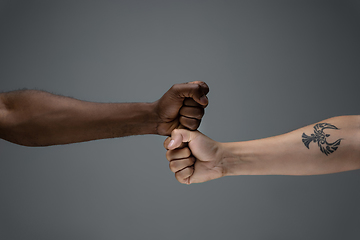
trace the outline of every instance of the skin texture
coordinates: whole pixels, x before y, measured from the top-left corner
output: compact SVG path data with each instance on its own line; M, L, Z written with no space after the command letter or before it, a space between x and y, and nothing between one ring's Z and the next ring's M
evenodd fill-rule
M208 100L206 96L209 91L209 89L205 82L198 81L187 83L173 85L168 92L163 95L159 100L154 103L155 112L158 118L157 134L166 136L170 135L173 129L180 128L186 128L192 130L196 130L199 126L204 113L204 109L208 104Z
M181 183L187 184L203 182L218 178L223 176L223 169L221 165L220 144L204 135L198 131L190 131L183 129L175 129L172 133L170 137L165 140L164 147L171 150L167 150L166 156L169 161L170 170L175 173L175 178ZM186 146L182 146L180 145L185 142L189 144Z
M337 127L337 129L324 129L328 143L332 143L342 139L336 150L331 153L325 154L321 149L317 141L311 142L308 149L302 140L303 133L309 135L314 133L314 124L298 129L288 133L268 138L256 140L240 142L221 143L213 140L198 131L190 131L183 129L176 129L172 132L171 137L167 138L164 143L164 147L168 150L166 156L169 161L171 171L175 172L175 177L179 182L184 184L199 183L226 176L241 175L309 175L326 174L339 172L360 169L360 116L343 116L327 119L318 123L328 123ZM185 142L189 144L186 146L182 145Z
M0 93L0 138L18 144L28 146L45 146L81 142L99 139L148 134L169 135L176 128L185 128L193 130L197 129L204 114L204 109L208 103L206 95L210 90L204 82L197 81L193 82L173 85L159 100L151 103L102 103L88 102L35 90L28 90Z

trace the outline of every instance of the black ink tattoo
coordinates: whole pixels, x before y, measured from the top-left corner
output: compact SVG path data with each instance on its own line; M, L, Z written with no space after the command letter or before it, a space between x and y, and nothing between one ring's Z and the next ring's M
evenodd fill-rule
M326 134L322 131L325 129L334 129L338 130L339 129L335 126L327 123L319 123L314 126L314 134L311 134L311 136L307 136L304 132L302 136L302 141L309 150L309 144L312 142L317 142L319 147L320 147L321 152L322 152L327 155L336 151L342 139L338 139L338 140L332 143L328 143L326 139L326 138L330 136L330 134Z

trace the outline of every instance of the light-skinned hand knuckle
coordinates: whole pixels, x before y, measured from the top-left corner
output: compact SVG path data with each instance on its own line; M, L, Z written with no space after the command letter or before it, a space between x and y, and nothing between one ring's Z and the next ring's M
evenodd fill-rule
M173 161L172 161L169 163L169 167L171 171L175 173L176 171L176 163Z
M166 150L169 143L168 137L164 142L163 145Z
M175 136L179 135L179 129L175 129L173 130L172 131L172 137L177 137ZM170 140L175 140L173 138Z
M184 156L187 158L191 156L191 152L189 148L187 147L185 148L184 149Z
M182 180L181 172L177 172L175 173L175 177L180 183Z
M172 151L168 150L166 153L166 157L170 162L172 155Z
M190 166L194 163L193 162L191 158L187 158L189 159L186 159L187 165Z

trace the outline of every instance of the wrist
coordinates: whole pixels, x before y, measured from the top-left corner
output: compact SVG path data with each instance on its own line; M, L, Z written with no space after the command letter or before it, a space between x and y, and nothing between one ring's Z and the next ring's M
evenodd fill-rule
M259 173L257 165L257 158L256 153L248 144L248 142L230 142L228 143L221 143L222 152L221 157L222 164L224 168L224 176L245 175L258 175Z
M160 126L163 121L161 119L159 112L159 100L156 101L151 103L150 102L151 114L151 123L152 121L155 125L154 133L152 134L161 135L165 135L160 131L159 130Z
M105 111L106 105L102 108L106 114L105 119L108 127L115 125L111 129L116 133L116 137L119 137L133 135L156 134L157 126L157 118L154 112L154 103L119 103L108 109L110 111Z
M142 134L158 134L158 130L157 130L159 122L159 118L157 114L156 113L156 102L152 102L154 103L142 103L142 109L144 118L143 119L144 129L144 133Z

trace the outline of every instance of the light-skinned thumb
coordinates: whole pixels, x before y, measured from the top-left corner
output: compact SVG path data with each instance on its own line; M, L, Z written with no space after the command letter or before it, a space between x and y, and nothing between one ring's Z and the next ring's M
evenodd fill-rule
M171 139L167 147L170 151L171 150L178 148L182 143L183 142L189 142L191 141L193 137L195 132L198 132L196 131L191 131L184 129L174 129L171 134Z

